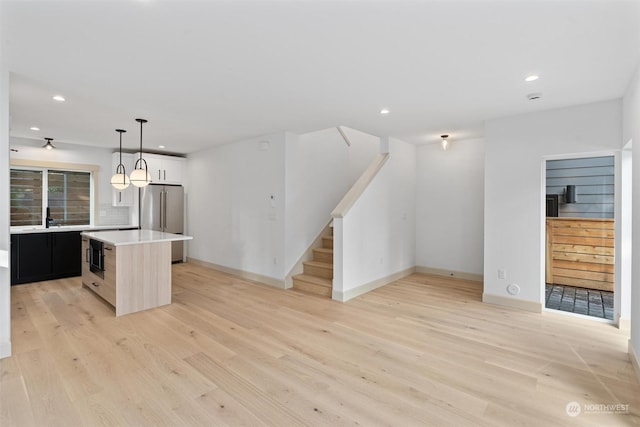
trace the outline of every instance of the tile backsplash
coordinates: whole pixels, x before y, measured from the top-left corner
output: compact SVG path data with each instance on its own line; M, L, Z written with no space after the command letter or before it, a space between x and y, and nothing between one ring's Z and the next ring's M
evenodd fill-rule
M117 225L129 225L130 221L129 211L130 207L115 207L109 204L99 204L98 221L98 225L104 226Z

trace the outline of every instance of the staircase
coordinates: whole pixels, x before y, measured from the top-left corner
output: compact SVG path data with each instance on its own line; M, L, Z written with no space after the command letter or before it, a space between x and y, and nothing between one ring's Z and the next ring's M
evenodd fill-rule
M293 276L293 288L302 291L322 296L331 297L332 293L333 263L333 228L329 227L331 235L322 237L322 247L313 249L313 260L304 262L303 265L303 274Z

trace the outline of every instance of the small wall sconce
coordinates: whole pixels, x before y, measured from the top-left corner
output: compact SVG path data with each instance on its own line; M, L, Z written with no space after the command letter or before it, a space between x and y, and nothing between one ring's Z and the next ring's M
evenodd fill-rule
M576 203L577 198L576 187L575 185L568 185L566 186L565 195L565 202L568 203Z

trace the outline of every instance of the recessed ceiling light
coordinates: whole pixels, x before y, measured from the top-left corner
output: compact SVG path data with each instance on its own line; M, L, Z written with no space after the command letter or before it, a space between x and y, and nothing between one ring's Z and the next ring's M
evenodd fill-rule
M31 129L30 130L34 131L38 131L41 129L39 128L34 126L29 128Z
M65 100L66 99L62 96L60 95L56 95L51 98L54 100L60 102L64 102Z
M527 82L531 82L539 79L539 76L537 75L530 75L525 78L526 83Z
M165 148L165 145L159 145L158 148L163 149Z
M527 94L527 99L531 101L537 100L541 98L542 96L542 94L540 93L529 93L531 94Z
M380 110L380 114L385 115L390 113L390 110L386 108L384 108Z

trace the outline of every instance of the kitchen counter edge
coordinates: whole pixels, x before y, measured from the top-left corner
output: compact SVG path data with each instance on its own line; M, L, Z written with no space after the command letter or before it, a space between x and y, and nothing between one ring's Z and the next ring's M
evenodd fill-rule
M130 230L137 229L137 227L124 225L120 225L118 226L65 226L45 228L25 229L11 229L9 234L28 234L45 233L68 232L79 231L84 232L88 231L115 230Z
M192 240L193 236L188 236L151 230L136 230L110 231L82 232L81 235L88 238L101 241L114 246L132 245L139 244L166 242Z

